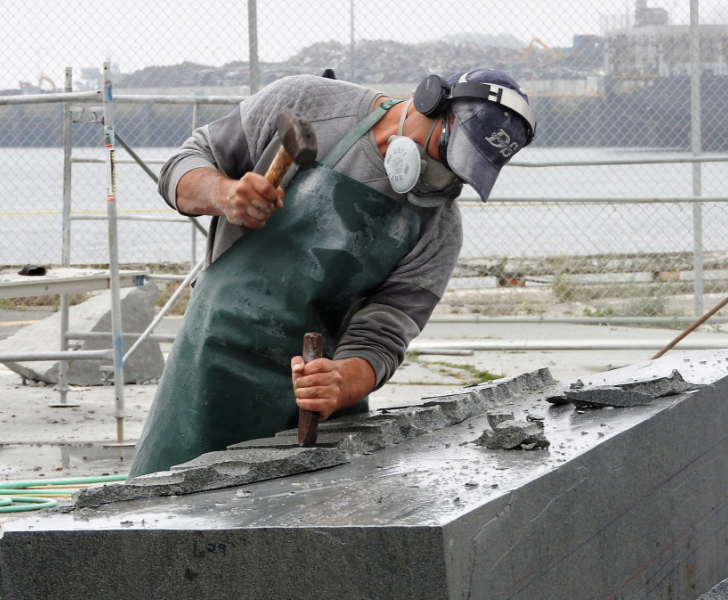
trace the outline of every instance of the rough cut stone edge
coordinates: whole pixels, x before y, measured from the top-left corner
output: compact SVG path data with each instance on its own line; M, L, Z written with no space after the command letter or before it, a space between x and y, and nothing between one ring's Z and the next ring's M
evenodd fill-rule
M269 460L259 460L262 448L245 448L209 453L182 465L174 466L171 470L142 476L120 485L109 485L83 490L74 496L75 508L89 508L119 501L174 495L180 495L242 485L326 468L348 462L356 455L381 449L461 422L469 418L484 414L487 409L522 395L539 391L558 384L546 367L536 371L459 390L447 394L426 398L424 404L398 409L385 410L382 414L367 414L333 420L322 425L322 431L330 432L372 425L372 433L353 431L343 438L336 448L269 448Z
M106 485L83 490L74 496L75 508L88 508L119 501L164 496L181 495L235 486L328 468L348 462L346 455L337 448L296 448L274 451L268 460L256 461L250 459L258 449L247 451L231 451L206 454L202 457L219 454L219 461L206 465L197 465L190 463L188 468L154 473L135 478L131 483L119 485Z

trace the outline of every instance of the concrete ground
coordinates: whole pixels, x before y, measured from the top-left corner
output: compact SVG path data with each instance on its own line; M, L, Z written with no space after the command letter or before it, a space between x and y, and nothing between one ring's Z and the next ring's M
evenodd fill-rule
M69 396L70 408L51 408L48 404L57 403L58 396L52 387L23 385L19 376L0 365L0 480L43 479L126 473L134 452L133 448L106 447L116 441L113 387L72 387ZM374 409L416 402L425 397L481 380L485 373L510 376L548 366L556 379L568 380L649 359L654 351L564 351L477 351L469 356L412 354L389 383L371 395L371 405ZM668 343L678 332L670 329L554 324L451 324L431 323L417 340L450 339L557 340L660 340ZM135 442L138 438L156 390L156 385L130 385L125 387L125 441ZM47 315L39 312L0 311L0 339L7 337L29 322ZM709 327L690 336L690 340L718 341L728 348L728 334ZM174 333L180 324L180 318L165 318L157 333ZM163 345L163 351L169 351L169 345Z

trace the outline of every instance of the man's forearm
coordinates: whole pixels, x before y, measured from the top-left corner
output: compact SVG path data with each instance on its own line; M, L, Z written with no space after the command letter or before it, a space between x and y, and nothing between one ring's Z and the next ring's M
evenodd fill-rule
M336 411L352 406L360 401L373 391L376 381L374 370L366 360L359 358L350 358L334 361L339 365L339 369L343 380L341 393Z
M240 180L230 179L214 168L202 167L187 172L180 178L176 192L178 210L184 214L222 216L232 224L253 229L261 228L273 212L283 207L284 191L279 187L275 187L262 176L249 171Z
M197 215L204 215L223 216L223 212L219 207L217 199L221 192L221 187L225 185L225 181L233 182L214 168L196 168L183 175L178 183L176 193L177 207L180 212Z

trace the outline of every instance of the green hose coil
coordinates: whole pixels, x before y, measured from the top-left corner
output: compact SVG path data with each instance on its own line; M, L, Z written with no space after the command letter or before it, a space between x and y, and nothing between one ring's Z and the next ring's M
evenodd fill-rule
M52 508L57 506L57 500L44 498L21 496L15 496L11 497L0 496L0 500L11 500L10 506L0 505L0 513L22 512L34 510L38 510L44 508Z
M127 474L108 476L67 478L61 479L35 480L9 481L0 483L0 513L22 512L56 507L58 503L53 497L69 497L82 487L66 488L62 486L79 486L86 487L93 484L126 481Z

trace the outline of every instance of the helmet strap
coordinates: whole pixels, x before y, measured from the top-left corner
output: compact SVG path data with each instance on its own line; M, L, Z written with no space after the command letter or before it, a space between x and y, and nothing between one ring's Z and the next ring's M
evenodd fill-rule
M447 152L450 134L450 126L449 113L446 113L442 118L440 136L438 142L438 152L441 163L446 167L450 169L447 159Z

